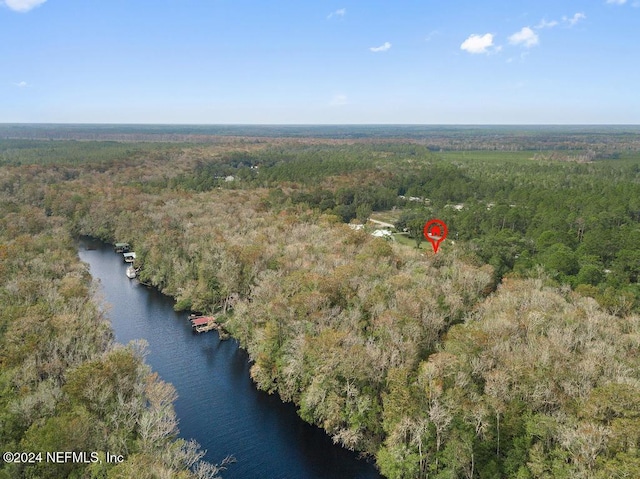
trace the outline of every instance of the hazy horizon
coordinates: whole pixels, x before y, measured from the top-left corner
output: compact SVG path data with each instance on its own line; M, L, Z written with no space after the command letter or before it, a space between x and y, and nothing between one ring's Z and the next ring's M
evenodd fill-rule
M169 127L174 126L187 127L191 126L196 127L305 127L357 127L361 126L372 127L640 127L640 123L523 123L152 123L134 122L130 123L122 122L6 122L0 122L0 125L7 125L36 126L40 125L67 126L164 126Z

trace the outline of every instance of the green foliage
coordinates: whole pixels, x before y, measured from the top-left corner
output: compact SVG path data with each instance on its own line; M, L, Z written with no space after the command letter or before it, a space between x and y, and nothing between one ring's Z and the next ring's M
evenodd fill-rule
M382 447L379 451L376 457L376 462L383 476L392 479L410 479L419 477L419 460L418 455L414 452L410 452L406 446L397 446L392 448Z
M82 408L77 408L68 413L63 413L46 419L43 425L35 423L27 430L23 439L20 444L20 449L26 451L40 451L44 452L67 451L94 451L99 449L95 424L95 417ZM62 464L55 464L48 461L42 461L30 466L24 466L24 473L26 477L38 477L55 479L61 477L66 477L80 474L88 466L81 462L69 462Z
M567 276L577 274L579 267L578 261L573 251L567 246L560 243L556 243L545 250L543 258L543 263L549 271L559 273Z

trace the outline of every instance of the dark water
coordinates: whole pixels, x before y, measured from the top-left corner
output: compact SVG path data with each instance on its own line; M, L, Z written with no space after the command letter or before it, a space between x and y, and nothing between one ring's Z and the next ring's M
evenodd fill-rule
M164 380L172 383L180 396L175 404L182 438L197 440L207 452L206 460L218 464L226 455L233 455L238 461L222 474L224 479L344 478L381 479L373 465L338 447L319 429L305 423L297 417L294 406L281 403L278 398L256 390L250 379L248 357L233 340L220 342L216 331L198 335L193 334L185 314L173 312L173 300L125 276L126 265L110 246L84 239L79 248L80 258L90 265L91 275L100 282L103 295L110 306L108 313L118 342L125 344L134 339L145 339L149 344L150 353L146 361Z

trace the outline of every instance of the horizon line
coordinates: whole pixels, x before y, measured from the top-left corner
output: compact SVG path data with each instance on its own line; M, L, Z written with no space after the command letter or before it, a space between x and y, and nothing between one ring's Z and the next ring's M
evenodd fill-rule
M640 123L154 123L132 122L134 123L120 122L0 122L0 126L42 126L46 125L63 126L153 126L248 126L258 127L260 126L271 127L276 126L280 127L313 126L401 126L405 127L420 126L458 126L462 127L503 126L631 126L640 127Z

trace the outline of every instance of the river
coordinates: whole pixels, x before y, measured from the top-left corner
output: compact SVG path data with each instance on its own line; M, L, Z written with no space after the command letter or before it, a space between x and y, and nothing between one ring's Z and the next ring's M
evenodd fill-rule
M126 265L108 244L83 238L79 246L80 259L89 264L91 275L98 281L117 342L125 344L134 339L145 339L149 344L148 365L166 381L172 383L178 393L175 409L179 420L180 436L186 439L195 439L207 452L205 459L218 464L226 455L233 455L238 460L222 473L223 479L335 479L382 479L371 463L357 458L356 454L335 445L322 430L306 423L299 418L293 405L282 403L277 396L272 396L257 390L250 379L248 357L235 340L220 341L216 331L197 335L192 332L185 313L176 313L173 309L174 300L125 276Z

